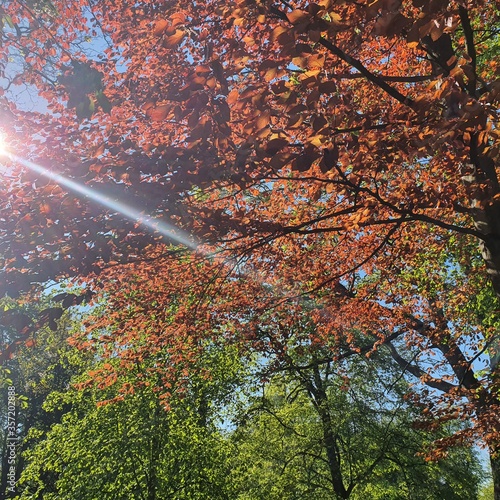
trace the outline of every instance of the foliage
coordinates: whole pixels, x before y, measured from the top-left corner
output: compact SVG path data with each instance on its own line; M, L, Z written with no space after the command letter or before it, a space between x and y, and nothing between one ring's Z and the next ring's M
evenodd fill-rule
M416 456L435 437L413 429L409 420L400 420L410 417L400 409L391 422L379 422L363 408L362 418L358 420L359 410L344 406L334 408L332 413L342 446L342 454L346 477L350 466L359 474L358 481L349 497L355 499L384 499L421 498L466 499L475 498L480 475L473 457L465 450L453 450L448 458L435 463L425 462L423 458ZM267 397L262 399L260 408L256 407L250 409L248 418L235 432L238 453L236 463L240 467L233 469L233 476L239 491L237 499L291 498L332 498L333 490L329 474L325 451L322 444L320 422L307 398L297 396L292 403L293 391L269 386L267 392ZM378 458L376 465L371 471L369 466Z
M494 498L494 493L493 484L494 483L490 482L489 483L483 486L478 497L478 500L490 500Z
M388 357L378 354L375 360L353 360L343 363L325 365L311 359L308 369L289 362L287 369L276 373L256 390L250 404L241 411L233 437L238 451L233 476L241 499L274 498L361 498L379 499L425 498L468 499L476 497L481 475L476 457L466 448L456 448L436 463L424 459L435 439L448 437L455 429L450 426L443 426L430 432L414 426L420 412L405 399L410 389ZM330 446L334 447L343 488L335 484ZM334 444L328 442L328 432L334 437Z
M3 3L0 59L8 84L1 102L3 129L9 135L15 162L0 189L1 292L14 295L48 280L73 277L114 297L113 313L119 317L118 336L105 336L106 321L93 325L103 356L122 358L124 370L160 351L165 382L181 392L189 370L218 337L239 348L274 355L278 365L286 356L288 322L301 321L306 310L311 327L301 331L298 344L323 345L325 359L335 360L386 346L399 366L429 388L421 396L431 423L459 418L473 422L456 433L455 442L484 440L491 453L496 496L500 499L500 434L498 390L498 299L500 295L500 185L496 171L500 148L498 120L498 60L489 58L498 48L498 10L494 2L437 0L317 1L245 0L165 3L96 0L84 7L77 1ZM22 81L47 101L47 112L29 112L17 105L13 91ZM97 191L102 207L73 183L66 193L49 173L54 171ZM149 317L164 315L165 304L173 304L174 321L163 317L161 328L153 331ZM144 283L157 283L156 273L177 292L171 296L162 285L157 297ZM176 239L195 252L182 263L179 249L168 245ZM113 363L96 375L97 383L113 380ZM143 214L144 221L126 220L118 211ZM33 159L42 166L34 168L22 158ZM113 202L128 202L135 212ZM272 309L279 321L265 314ZM443 449L453 440L442 440Z
M197 359L212 376L198 378L192 370L180 396L178 392L165 399L161 391L161 378L151 367L162 361L159 353L117 376L117 383L110 385L90 385L85 370L73 381L78 383L69 390L52 392L43 407L50 413L66 409L62 421L47 430L32 428L30 434L37 442L25 454L27 464L20 481L21 498L242 498L331 498L335 494L330 477L321 413L315 406L315 395L308 391L310 380L318 372L327 393L326 405L342 459L342 475L350 486L348 498L473 498L481 478L476 457L468 449L456 449L437 463L426 462L421 455L435 438L449 435L449 428L431 432L415 429L411 424L419 412L401 398L409 388L396 369L390 367L390 358L378 356L376 361L318 366L296 372L291 364L288 371L274 373L269 380L255 385L256 376L265 369L262 360L249 372L249 365L243 370L236 350L211 347L204 359ZM96 359L91 372L99 371L104 361ZM118 359L110 359L106 364L119 365ZM222 420L232 413L232 423Z
M128 373L127 381L121 381L130 388L127 395L118 394L116 387L104 389L86 387L85 381L80 384L80 389L73 388L64 392L53 392L44 406L46 411L53 412L65 407L70 409L60 422L44 433L39 429L32 429L32 435L38 437L40 443L26 453L27 465L20 480L21 498L115 499L168 498L184 499L209 498L230 498L230 485L226 480L228 469L227 456L229 449L218 427L218 415L219 395L227 389L228 380L200 380L192 383L190 389L181 396L171 397L167 410L162 400L158 378L148 370L148 363L142 363ZM207 360L207 364L216 363L221 372L230 372L235 356L218 354ZM133 384L140 375L148 379L141 387L135 389Z
M1 320L2 345L9 345L20 340L18 329L20 323L25 329L21 338L22 344L15 357L5 362L3 366L2 393L0 404L1 419L4 424L0 432L0 437L2 444L2 482L0 488L2 495L7 495L7 473L9 469L6 434L9 430L14 430L15 445L15 470L17 479L24 466L22 453L36 442L36 435L32 439L28 438L29 431L34 427L40 430L48 430L51 425L59 421L66 408L62 407L56 412L48 412L43 409L43 404L52 392L65 390L72 376L81 371L85 356L77 355L67 342L68 336L74 328L79 327L76 315L65 313L54 330L43 324L33 328L29 327L37 321L41 311L47 310L48 298L39 302L32 301L27 296L23 300L15 301L4 297L0 302L0 309L3 313ZM8 402L9 386L15 396L15 409L9 408ZM14 422L13 427L6 425Z

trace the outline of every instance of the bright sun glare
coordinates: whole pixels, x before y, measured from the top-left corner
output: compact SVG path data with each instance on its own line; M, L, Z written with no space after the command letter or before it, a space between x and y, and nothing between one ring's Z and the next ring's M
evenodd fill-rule
M4 134L0 132L0 156L6 156L8 153L5 135Z
M9 163L10 155L7 145L5 135L0 131L0 175L2 177L10 171Z

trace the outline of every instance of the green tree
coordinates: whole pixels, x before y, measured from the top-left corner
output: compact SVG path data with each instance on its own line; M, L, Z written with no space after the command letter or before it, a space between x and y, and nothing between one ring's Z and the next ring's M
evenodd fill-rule
M23 452L35 443L28 436L30 429L48 430L53 424L59 422L66 408L56 412L47 412L43 407L45 401L52 392L66 390L72 376L80 372L85 359L84 355L75 356L75 351L66 340L73 329L80 326L77 315L66 313L61 316L57 324L49 326L48 322L40 322L38 318L41 313L47 315L55 310L49 308L49 299L45 297L36 302L28 299L14 300L4 297L0 302L0 311L1 345L6 346L16 345L15 355L4 361L2 368L0 411L2 425L0 431L2 450L0 497L7 494L7 476L10 466L8 458L15 455L15 474L18 479L24 467ZM15 440L15 453L9 454L7 449L9 430ZM13 395L10 402L15 401L15 409L9 402L9 394Z
M409 390L408 384L400 376L379 353L378 360L357 360L348 364L325 364L312 360L307 368L289 364L287 370L273 375L252 398L252 404L241 412L237 427L232 437L237 451L232 475L240 500L273 499L322 499L343 498L380 500L423 499L476 499L481 477L480 466L477 458L469 448L452 448L446 457L436 462L426 461L425 455L435 439L450 436L455 429L451 426L442 426L432 432L414 426L414 421L419 418L419 411L403 398Z
M493 482L489 481L487 484L483 485L479 493L478 500L493 500L494 496L494 491Z
M232 498L227 480L229 469L228 446L218 423L218 405L222 405L237 363L232 355L213 350L205 361L205 367L215 363L212 373L224 374L221 378L211 380L193 376L182 393L173 394L165 401L158 392L159 382L148 368L149 361L137 366L137 370L129 372L129 379L108 387L102 385L89 387L82 376L79 387L63 392L54 392L44 408L49 411L57 411L69 405L71 409L58 424L53 426L33 449L26 453L27 466L21 478L22 499L139 499L221 499ZM119 393L118 388L122 391L128 387L130 392L126 395ZM32 436L42 435L41 431L33 429ZM143 383L137 388L136 379L142 377ZM97 363L93 370L99 370L101 366Z

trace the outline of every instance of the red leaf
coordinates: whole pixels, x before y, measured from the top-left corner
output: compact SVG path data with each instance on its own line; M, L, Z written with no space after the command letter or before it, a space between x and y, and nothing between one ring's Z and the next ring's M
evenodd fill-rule
M309 19L310 18L310 14L309 13L299 9L297 9L287 14L287 17L290 22L295 25L305 21Z
M170 23L166 20L164 19L160 19L155 25L153 31L153 35L155 36L159 36L163 34L166 30L168 27Z
M162 121L168 116L171 109L171 105L169 104L164 104L156 107L152 109L149 109L146 114L150 117L152 121Z

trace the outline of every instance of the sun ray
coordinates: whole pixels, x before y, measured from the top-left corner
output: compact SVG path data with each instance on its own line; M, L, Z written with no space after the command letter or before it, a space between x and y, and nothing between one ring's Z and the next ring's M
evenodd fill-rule
M135 208L120 201L115 200L98 191L50 170L42 166L13 154L5 150L4 155L35 172L55 182L69 190L86 197L103 206L119 213L126 218L138 223L140 225L169 238L193 250L198 250L198 245L191 236L173 225L157 220Z

